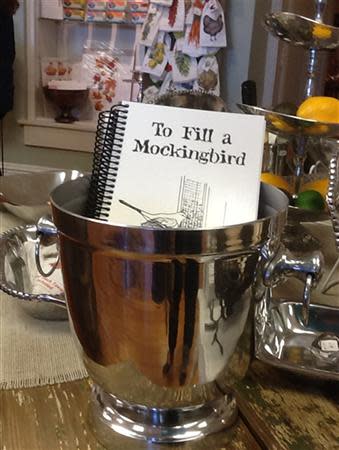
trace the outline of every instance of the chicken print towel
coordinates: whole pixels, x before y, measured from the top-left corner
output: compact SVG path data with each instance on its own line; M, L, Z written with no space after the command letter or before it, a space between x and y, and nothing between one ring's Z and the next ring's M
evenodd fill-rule
M200 24L200 47L226 47L226 39L225 22L223 10L218 0L210 0L205 3L202 13Z

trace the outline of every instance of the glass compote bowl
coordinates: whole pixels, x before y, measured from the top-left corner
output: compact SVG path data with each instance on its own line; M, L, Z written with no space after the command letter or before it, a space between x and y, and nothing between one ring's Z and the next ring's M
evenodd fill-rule
M71 82L62 82L55 83L51 83L43 88L46 98L59 108L60 112L55 118L55 121L61 123L72 123L78 120L72 113L73 110L82 106L88 98L89 90L86 86L80 83L75 83L71 84Z
M316 138L335 137L339 136L339 123L330 123L304 119L297 116L290 115L255 106L243 104L238 104L238 106L245 114L251 114L264 115L266 122L267 130L276 135L285 137L293 142L293 147L295 167L293 178L293 193L298 194L304 174L304 165L307 154L308 143L312 139ZM329 155L319 155L327 162Z
M251 114L264 115L266 122L267 130L276 135L283 136L290 141L292 145L294 165L294 173L289 179L293 188L293 195L294 199L300 191L301 184L307 180L308 176L304 172L304 166L309 146L311 139L317 138L334 137L339 136L339 123L328 123L304 119L291 115L281 113L271 110L250 105L238 104L238 106L245 114ZM306 251L312 251L318 248L319 243L300 224L303 222L310 222L328 220L330 215L325 211L310 211L302 208L290 206L285 236L285 245L292 251L296 253ZM320 152L319 156L327 166L329 157L325 152Z
M333 50L339 47L339 28L328 25L323 22L324 14L327 4L327 0L314 0L315 12L314 20L310 18L288 12L278 12L269 14L265 16L264 26L271 34L285 42L294 46L303 47L308 50L309 54L307 69L307 76L304 94L305 98L315 95L319 89L318 83L320 66L318 55L319 51Z
M305 49L313 48L321 50L329 50L337 48L339 45L339 28L323 23L319 16L313 19L289 12L276 12L265 15L265 27L274 35L284 41L292 45L307 48Z

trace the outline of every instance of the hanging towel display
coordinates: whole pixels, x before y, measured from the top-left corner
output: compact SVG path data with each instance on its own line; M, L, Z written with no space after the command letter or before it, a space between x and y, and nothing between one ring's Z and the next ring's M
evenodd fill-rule
M139 42L139 47L144 46L144 56L140 71L148 74L152 84L144 92L144 101L147 102L154 98L156 92L162 95L171 90L201 91L215 95L220 95L219 69L216 54L222 47L226 47L226 32L224 12L218 0L152 0L144 23Z
M201 90L206 91L214 95L219 96L220 94L220 90L219 71L218 62L216 56L205 56L200 59L197 70L197 78L194 84L194 90Z
M209 0L205 4L202 13L202 17L200 23L200 45L203 47L226 47L226 40L225 23L223 11L221 6L218 0Z

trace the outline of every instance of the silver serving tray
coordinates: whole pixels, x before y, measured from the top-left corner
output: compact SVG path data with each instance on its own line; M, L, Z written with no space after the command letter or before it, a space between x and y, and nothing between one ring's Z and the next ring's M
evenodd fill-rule
M276 12L265 15L264 24L267 30L271 32L275 36L290 44L303 47L308 49L312 48L320 50L327 50L334 49L339 47L339 28L331 26L303 16L289 12Z
M239 103L237 105L241 111L246 114L261 115L265 117L267 129L274 134L290 136L324 137L331 137L339 135L339 123L334 123L322 122L308 119L304 119L297 116L281 113L265 108Z
M278 299L271 299L269 296L256 305L255 320L255 356L260 360L273 366L304 375L312 376L316 378L339 380L339 309L334 307L319 305L311 305L310 309L309 324L305 326L302 319L302 303Z
M7 294L21 300L20 303L27 313L37 318L47 320L63 320L67 319L67 313L65 307L65 303L63 290L52 286L54 284L63 288L62 284L61 269L62 268L58 267L52 277L44 279L40 276L35 265L35 247L38 237L36 225L26 225L10 229L0 235L0 289ZM47 268L57 257L55 242L46 242L46 251L41 252L41 263L42 267ZM55 283L56 278L61 280L61 282ZM48 286L45 292L43 289L44 285Z

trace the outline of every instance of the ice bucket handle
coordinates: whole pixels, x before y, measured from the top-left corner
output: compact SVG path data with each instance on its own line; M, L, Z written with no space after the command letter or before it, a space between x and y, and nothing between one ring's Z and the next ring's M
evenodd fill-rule
M49 240L57 241L57 229L52 220L50 216L43 216L38 220L37 225L37 240L35 244L35 258L36 266L39 272L42 276L47 277L51 276L57 267L59 262L60 257L58 256L56 261L52 267L48 272L45 272L42 267L40 260L41 249L44 240L48 239Z
M302 317L305 325L308 325L309 315L309 310L312 288L315 287L322 275L324 264L324 259L322 253L318 251L305 255L299 259L294 256L285 248L281 245L277 253L268 261L264 267L263 276L263 282L266 287L274 287L282 282L287 278L292 276L297 278L304 282L304 286L302 312Z

